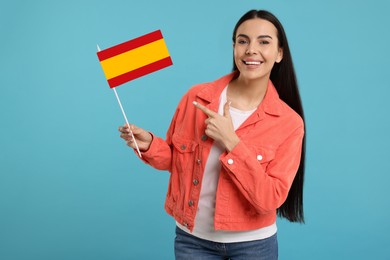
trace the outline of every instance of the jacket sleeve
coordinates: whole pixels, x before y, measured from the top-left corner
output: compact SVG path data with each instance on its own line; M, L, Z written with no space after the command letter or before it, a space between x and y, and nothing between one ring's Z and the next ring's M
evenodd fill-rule
M142 153L142 160L146 163L159 170L166 170L171 171L172 163L172 137L175 127L177 119L180 110L181 109L177 108L172 120L169 128L166 135L166 140L156 136L151 132L153 138L152 142L148 150Z
M275 210L281 206L286 199L300 163L302 144L302 140L304 133L304 128L301 126L296 129L290 135L277 149L274 157L269 163L265 169L258 160L257 155L253 150L249 149L243 141L240 141L230 153L224 154L220 157L221 162L229 177L240 192L259 213L263 213Z

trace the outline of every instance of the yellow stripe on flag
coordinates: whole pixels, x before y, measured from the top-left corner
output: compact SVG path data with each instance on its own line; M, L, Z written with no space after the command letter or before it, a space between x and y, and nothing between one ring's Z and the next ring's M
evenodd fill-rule
M161 39L142 46L123 53L105 60L101 61L101 65L107 79L110 79L139 68L162 59L169 57L169 53L164 41L164 39Z

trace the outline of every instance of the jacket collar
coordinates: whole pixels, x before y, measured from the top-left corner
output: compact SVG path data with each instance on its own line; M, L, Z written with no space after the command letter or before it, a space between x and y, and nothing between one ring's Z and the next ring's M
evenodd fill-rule
M210 103L209 104L208 107L214 111L218 111L218 108L220 95L225 87L228 85L231 80L238 76L238 72L236 71L215 80L214 82L206 83L206 87L196 94L198 97ZM269 80L265 97L256 111L258 118L262 118L265 113L277 116L281 115L283 111L283 106L276 89L270 79Z

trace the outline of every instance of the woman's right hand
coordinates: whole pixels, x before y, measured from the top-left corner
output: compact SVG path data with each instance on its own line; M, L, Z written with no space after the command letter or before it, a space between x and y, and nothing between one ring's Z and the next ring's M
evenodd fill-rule
M148 150L153 139L151 134L147 131L134 125L130 125L125 124L124 126L119 127L119 131L121 132L120 137L126 141L127 145L136 150L136 146L131 134L131 132L132 132L139 148L141 152L144 152Z

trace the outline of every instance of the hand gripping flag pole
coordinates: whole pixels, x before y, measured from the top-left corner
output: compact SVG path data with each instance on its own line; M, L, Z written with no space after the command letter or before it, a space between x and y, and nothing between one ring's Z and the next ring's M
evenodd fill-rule
M114 91L116 97L127 125L130 127L127 118L120 100L115 88L120 85L127 82L164 68L173 64L163 38L160 30L158 30L139 37L103 50L100 50L99 46L97 46L98 50L97 55L109 85ZM137 143L130 128L130 132L135 144L139 156L142 157Z

